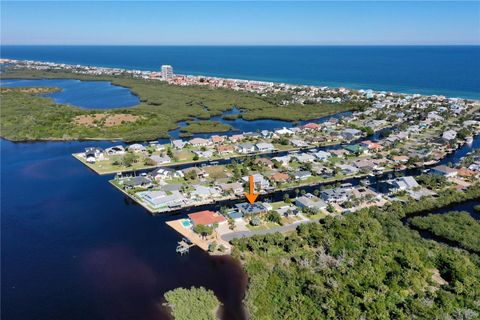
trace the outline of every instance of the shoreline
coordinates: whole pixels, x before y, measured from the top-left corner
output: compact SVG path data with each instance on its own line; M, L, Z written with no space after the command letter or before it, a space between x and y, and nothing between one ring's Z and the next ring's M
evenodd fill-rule
M458 98L476 101L480 101L480 94L476 93L476 97L464 97L447 94L439 94L419 93L425 90L433 90L426 88L413 88L407 91L395 90L391 90L388 88L370 89L369 87L376 87L380 84L372 84L368 85L359 83L346 83L345 87L342 82L333 82L332 85L317 83L319 84L307 83L298 83L277 79L257 78L259 79L250 78L222 76L213 75L198 73L190 71L184 74L175 74L175 76L194 77L210 78L215 79L230 81L249 82L253 82L266 84L271 83L282 86L307 87L319 88L326 87L332 89L338 89L343 88L355 91L365 91L370 90L376 93L391 93L397 95L413 95L417 94L428 97L443 96L447 98ZM124 67L111 67L87 64L88 65L63 63L57 62L38 60L17 59L7 58L2 59L11 61L4 64L23 62L21 63L30 62L36 64L48 64L54 66L62 66L64 69L68 67L71 68L75 67L88 68L98 68L104 70L119 70L122 72L132 72L136 71L149 74L157 72L150 69L135 69ZM0 79L16 79L6 75L3 71L0 75ZM84 76L89 76L89 74L81 74L72 72L72 74L76 74ZM55 79L66 79L60 77ZM153 79L144 79L150 81ZM387 87L392 85L383 85ZM406 87L401 85L399 87ZM132 94L136 95L133 91ZM66 70L60 70L62 72ZM102 75L96 75L101 77Z
M198 77L207 77L245 81L272 82L278 84L286 84L298 86L308 86L338 88L343 87L352 90L366 90L371 89L377 92L389 92L406 95L415 94L420 94L424 96L443 96L474 100L480 100L480 93L476 91L459 91L458 89L415 87L403 84L388 84L359 82L337 81L325 81L285 79L280 77L229 75L221 72L203 71L195 71L186 69L181 74ZM475 48L479 45L292 45L240 45L230 46L214 45L204 46L188 45L184 46L166 45L152 45L147 47L217 47L225 47L230 48L241 47L251 47L255 48L270 47L286 48L291 47L308 47L355 48L446 48L452 47L457 48ZM112 65L99 63L95 64L86 64L64 61L58 61L54 62L47 59L31 59L10 57L1 57L6 60L31 61L69 65L83 65L89 67L93 67L107 69L113 69L136 70L144 72L152 72L152 67L138 67L122 65ZM122 45L107 45L102 47L122 47ZM20 47L17 45L5 45L1 47ZM82 45L77 46L65 46L68 47L86 47ZM22 47L29 47L29 45L19 46ZM33 46L36 47L43 47L43 45ZM50 45L54 47L57 45Z

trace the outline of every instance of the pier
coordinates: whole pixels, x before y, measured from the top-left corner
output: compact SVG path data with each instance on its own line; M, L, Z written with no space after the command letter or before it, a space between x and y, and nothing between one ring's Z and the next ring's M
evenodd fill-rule
M178 245L176 249L176 252L181 254L181 255L190 253L189 252L189 249L195 245L187 239L185 238L182 239L182 240L178 242Z

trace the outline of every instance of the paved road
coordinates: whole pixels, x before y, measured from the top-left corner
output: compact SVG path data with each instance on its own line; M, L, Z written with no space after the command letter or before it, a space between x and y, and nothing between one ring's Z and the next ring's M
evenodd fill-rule
M282 233L295 230L298 226L302 224L307 223L315 222L316 221L308 220L304 220L291 224L284 226L280 226L275 228L262 230L248 231L244 231L231 233L224 235L221 236L222 239L226 241L230 241L234 239L246 237L249 237L257 235L264 235L278 232Z

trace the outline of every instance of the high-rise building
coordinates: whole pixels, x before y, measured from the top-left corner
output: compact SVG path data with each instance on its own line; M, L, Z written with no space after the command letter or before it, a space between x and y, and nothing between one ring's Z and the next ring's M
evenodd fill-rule
M161 70L162 78L165 79L169 79L173 78L174 74L173 73L173 67L170 65L162 65Z

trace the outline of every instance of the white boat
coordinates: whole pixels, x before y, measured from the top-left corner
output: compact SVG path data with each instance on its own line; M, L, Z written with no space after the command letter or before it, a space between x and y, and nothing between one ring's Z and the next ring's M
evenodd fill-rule
M473 137L469 137L471 136L467 137L466 136L466 140L465 138L467 144L471 145L473 142Z

